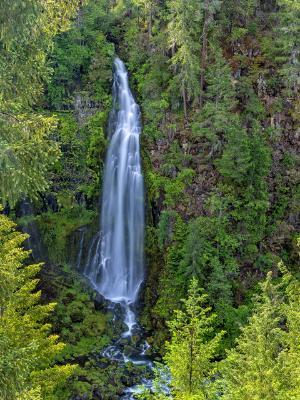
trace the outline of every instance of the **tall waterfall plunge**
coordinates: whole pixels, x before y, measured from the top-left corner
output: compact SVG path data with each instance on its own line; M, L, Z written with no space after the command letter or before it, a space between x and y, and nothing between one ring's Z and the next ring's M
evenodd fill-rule
M139 289L144 277L144 262L143 258L144 236L144 192L143 177L141 172L140 145L139 141L141 128L139 107L135 102L129 87L127 71L122 61L117 57L114 62L113 109L110 116L109 127L109 137L110 141L106 160L102 201L100 234L94 238L88 258L85 273L96 290L113 303L120 303L124 305L126 310L125 321L128 327L128 334L135 323L135 317L129 306L135 302Z

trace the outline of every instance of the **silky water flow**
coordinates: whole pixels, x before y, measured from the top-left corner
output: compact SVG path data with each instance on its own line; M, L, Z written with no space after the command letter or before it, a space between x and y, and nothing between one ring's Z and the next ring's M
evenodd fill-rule
M140 288L144 278L144 183L141 169L140 146L140 136L141 128L139 107L136 103L130 90L126 68L120 59L116 58L114 62L113 107L110 117L108 130L109 142L105 166L101 213L100 231L94 238L91 244L84 273L91 283L95 290L110 302L110 307L113 311L117 306L121 307L124 322L127 327L119 340L104 350L102 356L121 362L130 361L134 363L148 365L151 369L152 363L145 355L145 350L148 346L147 342L143 342L133 358L125 354L120 344L122 339L126 338L130 339L134 331L139 329L136 319L135 306ZM128 388L122 399L132 399L132 393L136 392L137 388ZM114 318L118 318L117 313Z

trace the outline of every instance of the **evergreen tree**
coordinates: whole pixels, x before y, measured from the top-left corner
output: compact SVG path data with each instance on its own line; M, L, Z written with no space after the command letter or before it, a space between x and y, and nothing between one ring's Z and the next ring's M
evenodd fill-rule
M237 342L237 346L228 352L227 358L222 363L221 372L222 378L217 382L221 384L217 390L224 394L221 398L225 400L254 399L278 400L299 399L300 395L299 376L300 361L299 354L299 309L300 287L298 282L284 270L284 282L289 282L286 286L284 299L279 288L272 283L270 273L262 286L262 293L257 303L255 312L249 320L249 324L242 329L242 333Z
M275 44L276 48L275 53L275 60L281 64L280 72L283 77L283 83L290 93L298 94L300 87L300 74L299 70L300 58L300 6L298 0L278 0L279 7L279 16L280 22L276 34Z
M283 274L283 283L285 287L285 301L281 307L281 311L285 318L286 329L284 330L283 345L284 349L280 355L282 366L282 379L286 380L284 389L282 395L282 400L296 400L300 398L300 348L299 344L300 340L300 283L288 270L283 263L280 263L279 268ZM298 248L300 248L300 241L298 237Z
M165 361L170 370L171 376L171 383L174 393L176 399L202 399L206 398L207 390L207 382L212 376L214 371L213 360L217 353L223 333L213 334L213 326L216 316L210 313L211 308L206 306L207 296L199 289L197 280L194 278L191 282L188 292L188 298L183 301L183 309L175 311L175 318L168 323L171 335L171 339L166 345L166 350Z
M145 388L138 397L142 400L149 399L166 400L170 397L168 391L170 390L173 398L177 400L201 400L208 399L210 389L208 383L212 377L215 371L213 359L217 355L221 340L224 332L215 333L213 326L217 315L211 313L211 308L206 306L207 296L198 286L197 278L193 278L190 283L187 299L183 300L183 310L175 310L175 319L167 323L170 330L171 338L166 344L166 353L164 358L165 364L164 366L157 364L154 370L155 374L153 388L152 392Z
M39 399L48 400L55 400L55 389L65 383L66 379L73 373L75 367L68 365L61 366L53 365L55 358L63 348L63 344L58 342L57 337L49 334L50 328L46 321L47 317L54 309L54 304L40 305L41 292L36 289L38 281L36 277L41 265L28 265L24 263L29 254L20 247L27 236L16 231L15 226L7 217L0 214L0 341L0 398L7 400Z
M205 101L203 106L200 111L194 115L194 120L192 124L192 129L195 136L203 137L209 140L210 148L209 156L213 156L216 151L220 151L224 137L227 137L233 125L236 125L236 116L233 111L236 105L235 92L231 75L231 69L228 63L223 56L220 47L213 46L210 52L212 53L209 59L209 68L206 75L207 89L205 93Z
M73 15L80 1L76 0L65 1L61 0L54 2L50 0L44 1L34 1L28 0L20 2L16 0L10 1L5 0L1 3L0 30L0 165L1 172L0 187L0 197L3 202L9 202L13 203L24 194L35 196L39 191L43 191L47 185L47 172L58 157L58 147L49 137L55 126L55 120L32 111L32 106L36 104L42 92L45 81L49 79L50 71L46 63L46 57L52 46L54 35L68 27L69 20Z
M221 158L216 163L218 169L224 178L224 184L220 185L220 188L223 193L223 205L228 211L235 223L236 232L243 243L243 252L246 257L253 257L257 252L257 245L264 236L266 225L266 214L269 206L267 185L266 178L269 172L270 164L270 150L267 145L258 123L255 123L250 134L247 133L245 129L234 126L231 127L227 138L227 143Z
M172 54L171 61L173 67L174 79L170 86L171 91L180 91L183 101L185 118L187 115L187 107L190 100L197 102L202 106L202 102L204 82L204 73L206 68L208 35L210 26L212 25L214 15L218 9L220 4L219 0L191 1L187 2L182 0L168 0L167 3L167 33L169 49L171 49Z
M176 90L180 89L184 104L185 115L187 112L187 99L197 99L200 94L199 86L200 69L200 51L201 47L199 38L203 21L203 6L202 2L198 1L168 0L167 5L169 11L168 16L168 25L167 29L168 35L168 43L173 55L171 60L175 74L175 83Z
M208 294L210 304L214 306L218 314L218 323L224 320L228 306L233 304L233 281L237 274L238 270L238 264L235 255L239 242L236 237L228 232L228 222L226 217L199 217L188 225L188 234L185 243L183 252L185 256L182 262L182 270L186 271L188 275L195 276Z

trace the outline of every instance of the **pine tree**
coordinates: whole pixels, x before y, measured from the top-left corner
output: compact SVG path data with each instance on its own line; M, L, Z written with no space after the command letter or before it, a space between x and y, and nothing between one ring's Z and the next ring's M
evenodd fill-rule
M219 7L220 2L218 0L212 1L208 0L204 1L198 1L168 0L167 5L168 11L167 18L168 26L167 24L168 44L172 54L171 61L174 73L174 80L171 85L176 92L180 91L183 101L185 118L187 115L187 108L189 100L202 103L204 80L204 72L206 67L207 51L207 41L209 28L213 21L213 16Z
M213 335L213 325L216 315L210 313L212 308L204 306L207 300L207 296L199 289L197 280L194 278L191 282L188 292L188 298L183 301L183 310L176 310L174 320L168 323L171 335L171 339L166 345L166 350L165 361L170 370L171 376L171 384L176 399L200 399L205 398L207 389L206 381L211 378L214 371L213 360L217 352L223 332Z
M279 18L280 20L275 41L276 53L275 60L281 64L280 72L283 77L283 83L290 93L296 94L300 89L300 71L299 73L300 55L300 6L298 0L278 0L279 7Z
M205 93L205 102L199 113L195 113L194 120L192 124L192 129L195 136L204 137L209 140L211 148L210 153L211 157L216 151L221 149L221 145L224 139L229 133L231 128L235 123L236 116L234 113L234 108L236 105L235 92L232 80L230 66L223 56L220 48L216 46L211 46L209 62L210 66L206 74L207 89Z
M53 38L57 33L67 29L70 19L74 14L80 0L62 1L35 1L27 0L20 2L16 0L5 0L1 2L0 28L0 141L0 199L4 202L8 202L12 204L24 195L36 196L39 191L43 191L47 185L47 173L50 167L57 159L59 154L57 145L51 138L50 133L55 129L55 122L53 118L46 117L33 111L32 107L36 104L43 90L43 84L49 79L51 70L47 64L47 55L53 43Z
M221 398L225 400L259 400L263 399L270 400L300 399L299 372L300 365L299 348L299 319L300 285L288 272L281 267L284 274L283 281L286 287L282 294L282 285L276 286L271 282L272 276L270 272L265 282L261 284L262 292L256 304L256 310L246 326L242 328L241 336L237 340L237 346L229 351L226 359L222 362L221 371L222 377L217 382L219 386L217 392L223 393Z
M40 305L41 292L36 289L38 281L36 276L42 265L28 265L24 263L29 254L20 247L27 236L16 231L15 226L7 217L0 214L0 342L0 398L7 400L39 399L48 400L55 400L55 389L65 382L68 377L73 373L75 367L68 365L61 366L53 365L56 356L60 352L64 345L58 342L57 336L49 335L50 327L46 322L46 318L53 310L55 304Z

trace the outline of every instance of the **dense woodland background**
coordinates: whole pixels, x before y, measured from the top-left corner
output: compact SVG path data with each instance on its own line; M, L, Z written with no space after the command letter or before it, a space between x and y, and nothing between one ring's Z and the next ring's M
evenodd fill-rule
M124 60L129 71L131 86L143 113L142 153L147 201L146 261L147 277L140 299L140 319L147 333L153 357L168 366L171 372L174 398L182 400L222 399L239 400L300 400L300 331L299 243L300 181L299 163L300 137L300 3L296 0L54 0L0 0L0 198L3 206L0 218L0 399L8 400L118 399L124 387L138 381L138 368L129 364L124 367L102 360L99 354L112 338L112 320L79 274L87 259L91 240L97 228L102 177L107 142L106 125L111 105L112 61L116 54ZM157 393L143 393L142 398L166 399L159 388L160 365L157 369ZM33 250L31 255L21 247L24 241Z

